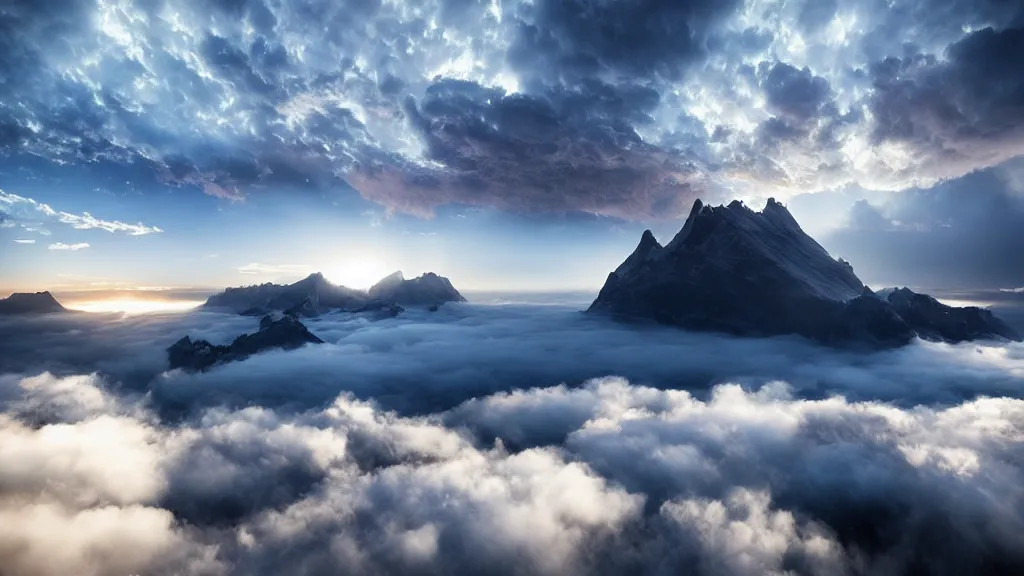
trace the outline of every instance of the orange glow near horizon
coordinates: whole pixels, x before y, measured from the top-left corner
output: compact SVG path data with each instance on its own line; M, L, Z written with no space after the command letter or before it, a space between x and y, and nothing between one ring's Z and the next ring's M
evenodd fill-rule
M119 312L130 314L163 313L183 312L191 310L201 305L204 301L194 300L166 300L122 298L118 299L84 300L65 304L66 309L96 313L114 313Z

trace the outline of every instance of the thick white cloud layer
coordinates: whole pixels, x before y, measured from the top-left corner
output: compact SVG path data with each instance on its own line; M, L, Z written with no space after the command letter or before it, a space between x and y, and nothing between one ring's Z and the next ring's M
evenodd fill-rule
M571 574L600 573L797 574L1010 573L1024 568L1024 400L984 397L942 408L899 408L886 403L798 399L781 381L749 392L734 384L719 385L705 401L683 391L657 390L614 378L593 379L579 388L558 387L514 391L478 398L444 413L405 418L343 394L324 409L286 414L263 408L213 409L177 424L162 423L144 407L144 400L119 397L97 376L3 379L4 411L0 428L0 558L6 574L253 574L420 573ZM51 411L40 399L61 398Z

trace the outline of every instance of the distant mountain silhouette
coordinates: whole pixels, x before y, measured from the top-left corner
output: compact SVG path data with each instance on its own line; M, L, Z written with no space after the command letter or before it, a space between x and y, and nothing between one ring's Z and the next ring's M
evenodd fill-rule
M277 348L289 350L298 348L306 344L320 344L324 341L313 334L298 320L290 316L285 316L275 319L270 315L266 315L260 321L259 330L253 333L240 335L229 345L214 345L205 340L194 341L187 335L167 349L168 362L171 369L180 368L187 371L204 371L216 365L241 360L266 350Z
M253 286L230 288L209 298L202 308L210 310L224 310L246 315L259 316L276 310L298 317L314 317L330 311L371 312L386 316L394 316L402 311L401 305L432 307L448 302L465 301L447 278L431 273L406 281L399 271L383 279L368 291L356 290L331 283L319 272L292 284L282 285L269 283Z
M33 293L14 293L9 297L4 299L0 299L0 315L27 314L37 314L59 312L66 312L67 310L47 291Z
M915 337L953 342L987 338L1021 339L1017 333L987 310L974 307L958 308L943 305L933 298L902 288L874 293L859 280L848 263L834 259L801 228L786 208L771 198L762 212L756 212L735 200L727 206L710 207L697 199L683 227L665 247L659 244L649 230L645 231L635 251L610 275L588 312L609 314L621 318L647 319L688 329L716 331L753 336L796 334L829 344L862 344L874 347L901 346Z
M405 306L420 306L427 307L439 305L448 302L466 302L465 298L457 291L448 279L430 272L413 279L406 280L400 270L383 279L369 289L368 294L371 298L393 302Z

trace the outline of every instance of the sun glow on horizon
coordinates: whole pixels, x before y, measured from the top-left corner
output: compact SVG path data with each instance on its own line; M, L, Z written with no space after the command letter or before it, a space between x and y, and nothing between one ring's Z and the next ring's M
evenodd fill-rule
M122 298L118 299L88 300L69 303L64 306L70 310L98 313L115 313L119 312L130 314L163 313L183 312L191 310L203 304L203 301L195 300L162 300Z
M367 289L396 270L389 269L385 263L379 259L371 256L361 256L348 258L324 270L324 275L326 279L333 283L355 289Z

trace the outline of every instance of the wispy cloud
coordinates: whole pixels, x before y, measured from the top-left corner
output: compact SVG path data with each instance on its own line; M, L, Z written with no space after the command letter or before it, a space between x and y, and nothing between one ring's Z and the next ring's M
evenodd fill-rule
M15 239L14 242L20 244L35 244L37 240L31 239Z
M94 217L88 212L77 214L56 210L47 204L25 197L5 192L0 189L0 205L10 206L12 210L20 210L26 216L25 211L33 212L46 218L55 220L80 230L89 229L101 229L112 233L121 232L134 236L139 236L164 232L161 228L146 225L140 222L135 224L112 220L105 220Z
M87 243L66 244L64 243L58 242L49 245L48 249L52 251L76 251L87 248L91 245Z
M1019 294L1024 293L1024 287L1017 287L1015 288L1008 288L1000 289L1001 292L1008 293L1012 293Z
M88 212L78 215L65 212L58 212L57 217L60 222L71 225L74 229L101 229L110 232L124 232L133 236L139 236L163 232L160 228L146 225L141 223L133 224L117 221L110 221L98 219L94 217Z
M280 265L257 263L251 263L238 267L237 271L242 274L251 275L266 275L301 274L305 274L313 272L313 267L308 265L288 264L278 264Z

